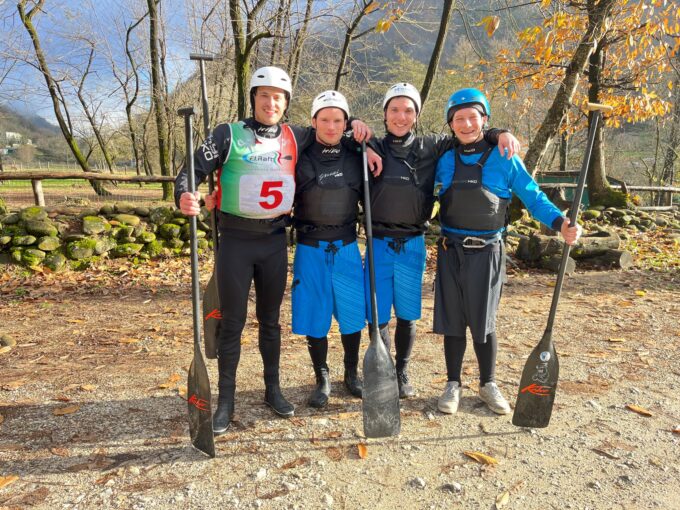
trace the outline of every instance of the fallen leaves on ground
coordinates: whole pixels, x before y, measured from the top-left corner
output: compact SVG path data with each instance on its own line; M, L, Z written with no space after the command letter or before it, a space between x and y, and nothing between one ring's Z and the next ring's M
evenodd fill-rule
M358 454L361 459L366 459L368 455L368 449L366 444L362 443L361 443L357 445Z
M334 447L328 447L325 451L327 456L333 460L335 461L339 461L343 459L345 455L344 456L344 452L342 448L333 446Z
M73 406L69 406L58 408L53 411L53 415L57 416L61 416L75 413L76 412L80 409L80 405L71 405Z
M18 480L19 480L19 477L15 475L10 475L6 476L0 476L0 488L6 487L7 486L13 483Z
M676 425L672 430L672 433L680 435L680 425ZM1 419L0 422L1 424Z
M509 491L504 491L497 496L495 500L495 505L497 509L500 509L507 505L509 501L509 497L510 497Z
M158 386L158 389L169 389L174 387L181 380L181 376L176 373L171 374L166 382L162 383Z
M310 464L311 461L309 457L299 457L281 466L281 469L291 469L297 467L304 466Z
M474 451L464 451L463 454L482 464L489 465L498 465L498 460L493 457L480 452Z
M643 416L650 417L654 416L651 412L646 409L636 405L631 404L627 404L626 408L634 412Z

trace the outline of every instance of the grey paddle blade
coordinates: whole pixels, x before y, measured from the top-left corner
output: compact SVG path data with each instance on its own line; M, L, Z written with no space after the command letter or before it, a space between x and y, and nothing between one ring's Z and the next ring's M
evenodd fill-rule
M215 457L215 453L214 436L212 428L211 396L209 379L206 367L199 350L193 360L189 370L187 387L188 389L188 403L190 435L192 444L197 449L213 458Z
M543 428L548 426L551 416L559 375L559 363L552 339L552 334L551 330L546 330L541 340L531 353L525 365L522 375L512 421L514 425L524 427Z
M367 438L376 438L394 436L400 434L400 420L399 393L396 372L393 362L382 341L373 337L365 354L363 364L363 372L364 380L362 398L364 433ZM371 335L377 337L377 333L375 332Z
M221 318L220 306L215 272L213 272L204 292L202 305L203 319L204 345L205 356L209 359L217 359L217 353L219 326Z

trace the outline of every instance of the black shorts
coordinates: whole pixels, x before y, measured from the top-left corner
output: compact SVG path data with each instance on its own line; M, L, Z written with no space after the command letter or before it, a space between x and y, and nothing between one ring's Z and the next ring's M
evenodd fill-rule
M485 336L496 331L496 316L501 296L504 276L505 255L502 240L481 248L465 248L460 244L442 238L438 243L437 262L437 272L435 283L434 332L449 336L465 336L468 326L474 342L485 343Z

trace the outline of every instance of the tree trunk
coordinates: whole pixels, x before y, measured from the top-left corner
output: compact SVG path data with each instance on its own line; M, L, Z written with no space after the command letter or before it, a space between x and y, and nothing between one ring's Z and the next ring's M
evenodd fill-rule
M558 272L561 264L562 258L562 254L558 255L554 255L542 257L539 264L541 268L549 270L556 273ZM576 268L576 261L572 257L568 257L565 272L566 275L572 275Z
M336 74L334 86L334 90L340 90L340 84L342 77L345 73L345 67L349 53L350 45L353 39L354 32L362 20L366 13L366 8L371 2L364 0L365 4L361 8L355 19L350 24L345 32L345 36L341 50L340 58Z
M150 30L149 34L152 87L152 100L155 112L155 116L159 154L159 164L162 176L170 176L170 171L167 133L166 128L167 124L166 117L166 110L164 102L164 93L162 85L162 76L160 66L160 57L158 43L159 28L158 13L155 0L147 0L149 12ZM171 200L173 197L173 188L172 183L163 183L163 200Z
M52 103L54 114L63 136L76 161L83 171L90 171L90 168L79 147L76 139L65 118L69 116L65 101L60 102L59 93L59 85L54 79L50 70L35 27L32 22L34 15L42 9L45 0L39 0L29 12L25 10L27 0L20 0L17 5L21 21L29 34L33 45L38 64L38 68L44 78ZM110 194L101 184L93 182L92 187L98 195L106 195ZM60 105L63 105L64 111L63 113Z
M663 184L670 186L674 184L675 165L680 147L680 76L676 76L673 85L673 105L671 123L671 128L666 153L664 159L661 178ZM658 205L672 205L672 193L665 193L659 196ZM676 52L676 73L680 74L680 52Z
M294 41L292 50L290 53L288 67L291 78L292 87L295 90L299 76L300 58L306 38L308 25L311 17L312 7L314 0L307 0L304 20L301 28L297 30Z
M527 238L521 238L516 253L517 257L523 260L534 261L539 260L544 257L548 257L561 254L564 245L562 240L555 236L533 235ZM594 234L581 236L578 243L572 247L570 256L576 259L586 258L604 254L607 250L620 248L621 239L615 232L598 232Z
M568 66L557 94L527 152L524 162L529 172L534 176L537 171L551 139L557 134L560 125L571 104L572 99L591 52L604 35L604 20L611 10L615 0L588 0L589 10L589 22L585 33L581 39L571 61Z
M587 262L602 266L623 269L628 269L634 266L634 261L631 253L625 250L610 249L603 254L595 257L589 258Z
M420 92L422 105L425 104L438 69L450 21L450 18L454 3L454 0L444 0L443 10L441 15L439 31L423 84Z
M559 153L560 157L560 161L559 170L563 172L567 171L568 169L569 142L569 138L567 137L566 133L562 133L560 137L560 149Z

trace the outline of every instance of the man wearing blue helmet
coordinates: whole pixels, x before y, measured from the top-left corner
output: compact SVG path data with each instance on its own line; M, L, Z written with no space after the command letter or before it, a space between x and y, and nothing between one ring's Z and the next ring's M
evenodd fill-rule
M508 159L501 157L483 137L484 128L490 116L490 108L486 97L477 89L467 88L455 92L450 98L446 107L446 120L461 145L441 156L436 169L435 188L440 200L440 216L442 236L438 245L435 291L434 333L443 334L448 383L438 402L439 411L450 414L457 412L461 391L461 372L466 343L466 328L470 328L480 372L479 396L494 413L507 415L511 409L495 382L497 343L495 328L497 310L500 299L505 265L503 243L500 237L506 226L506 212L513 193L517 195L535 218L560 233L568 244L574 244L581 233L578 226L571 227L566 217L549 200L529 174L517 154Z
M421 317L421 291L426 255L424 237L434 205L434 178L437 159L457 143L454 137L433 135L417 137L414 132L421 109L421 98L417 89L409 83L397 83L389 88L383 101L386 136L370 144L383 158L383 173L371 181L372 224L374 237L375 277L378 308L378 322L380 334L389 350L390 338L388 327L393 307L396 315L395 343L397 379L401 399L415 396L415 390L410 382L407 369L416 334L416 321ZM497 144L502 153L506 147L510 156L519 146L513 135L492 129L487 135L490 144ZM370 306L366 306L369 320L373 328ZM370 296L365 300L370 304ZM370 289L366 281L365 288Z

